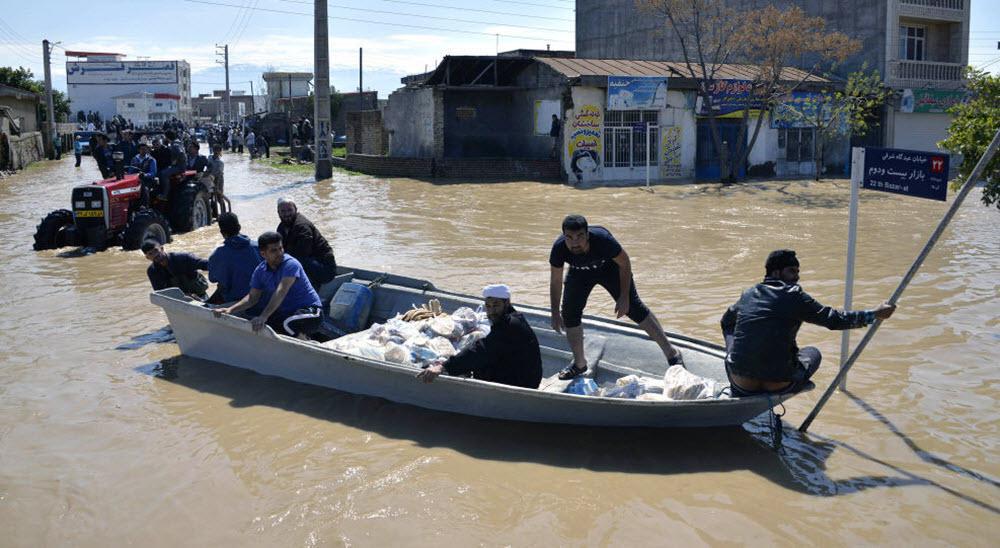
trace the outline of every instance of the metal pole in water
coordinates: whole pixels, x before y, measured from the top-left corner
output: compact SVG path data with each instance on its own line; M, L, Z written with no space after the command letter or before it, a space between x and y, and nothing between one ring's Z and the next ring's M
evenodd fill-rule
M856 146L852 151L851 178L851 189L849 213L849 227L845 284L844 310L849 311L852 305L855 261L859 194L859 188L862 182L865 159L865 148ZM842 335L840 357L840 365L842 369L849 355L850 347L850 330L843 330ZM846 374L840 384L841 391L848 389L846 383L847 379Z
M646 140L645 144L646 148L646 189L650 191L650 134L651 124L647 121L645 125L646 131Z
M998 130L987 149L960 190L953 203L940 222L928 240L923 249L906 274L888 301L891 304L895 304L924 261L979 178L986 166L992 159L1000 145L1000 130ZM877 331L883 320L876 320L870 327L836 377L821 397L819 401L799 428L799 432L806 432L811 424Z

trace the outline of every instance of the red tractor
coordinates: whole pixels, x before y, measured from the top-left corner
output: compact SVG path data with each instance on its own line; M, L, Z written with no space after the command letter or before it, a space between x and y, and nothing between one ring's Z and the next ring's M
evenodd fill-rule
M172 232L183 233L213 223L214 197L207 183L195 177L196 171L186 171L171 178L171 192L166 200L158 198L155 191L156 180L137 174L125 174L120 160L116 158L115 176L72 189L71 210L61 209L49 213L36 228L34 247L35 251L70 246L82 246L103 249L109 245L120 243L125 250L137 250L145 239L154 239L164 244L170 241Z

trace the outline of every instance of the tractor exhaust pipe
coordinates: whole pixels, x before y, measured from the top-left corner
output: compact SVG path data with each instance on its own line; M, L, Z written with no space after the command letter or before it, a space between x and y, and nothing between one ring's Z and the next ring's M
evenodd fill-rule
M114 172L116 180L122 180L124 175L124 156L123 152L119 151L112 152L112 156L114 167Z

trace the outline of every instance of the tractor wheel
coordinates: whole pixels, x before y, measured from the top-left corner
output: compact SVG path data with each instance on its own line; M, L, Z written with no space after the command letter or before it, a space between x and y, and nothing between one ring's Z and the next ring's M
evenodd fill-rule
M38 251L42 250L59 248L66 245L65 231L74 224L73 212L63 209L50 212L41 222L37 227L34 237L34 250Z
M170 227L167 221L157 211L142 207L133 217L125 229L123 236L123 250L137 250L145 240L152 239L164 244L170 242Z
M201 184L181 189L171 206L171 224L178 233L187 232L211 224L211 210L208 193Z

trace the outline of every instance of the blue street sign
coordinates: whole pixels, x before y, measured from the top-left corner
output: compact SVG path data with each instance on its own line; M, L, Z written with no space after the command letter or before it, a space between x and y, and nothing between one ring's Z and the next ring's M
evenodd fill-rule
M862 180L863 188L942 201L946 201L946 197L949 169L949 158L948 154L895 149L873 148L865 147L864 171Z
M632 127L634 132L635 131L646 131L647 127L646 123L642 122L638 122L640 123L633 123Z

